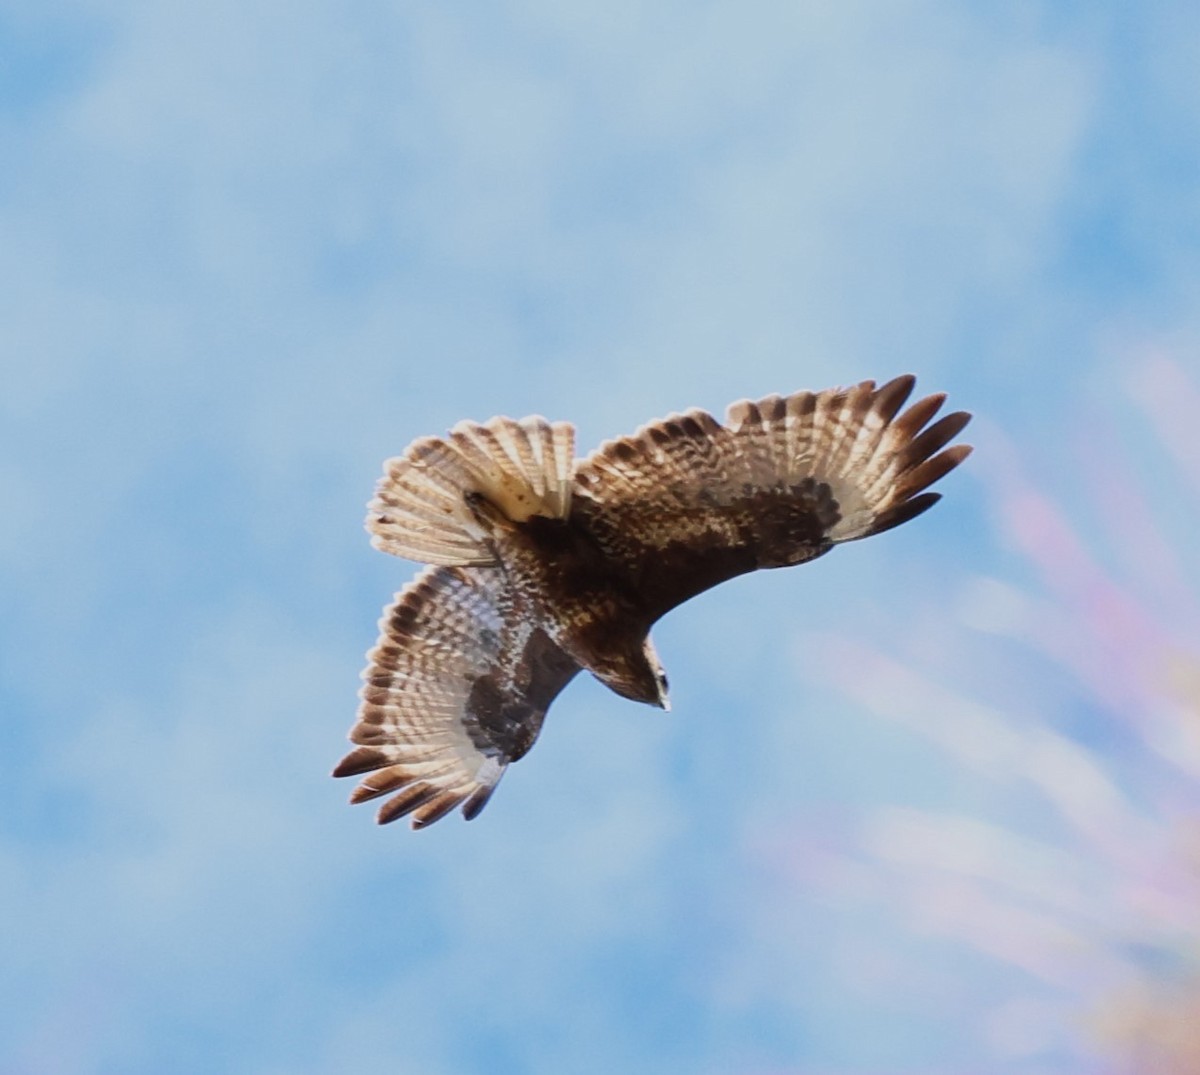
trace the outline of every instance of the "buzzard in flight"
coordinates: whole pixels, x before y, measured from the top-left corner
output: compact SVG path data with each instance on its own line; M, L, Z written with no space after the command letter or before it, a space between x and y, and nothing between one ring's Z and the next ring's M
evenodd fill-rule
M904 375L889 382L734 403L722 424L701 409L664 418L575 460L573 426L536 417L459 423L446 438L423 437L386 464L365 522L377 549L429 565L397 596L380 621L381 637L369 656L350 752L334 770L335 777L367 774L350 799L354 803L392 794L377 813L381 824L411 813L414 829L429 825L460 805L468 820L483 809L507 767L531 749L551 702L582 668L624 697L668 709L667 679L647 632L670 609L720 582L749 571L808 562L841 543L889 530L930 508L941 494L925 491L970 454L965 443L946 447L971 417L959 411L930 424L944 395L927 396L900 412L916 380Z

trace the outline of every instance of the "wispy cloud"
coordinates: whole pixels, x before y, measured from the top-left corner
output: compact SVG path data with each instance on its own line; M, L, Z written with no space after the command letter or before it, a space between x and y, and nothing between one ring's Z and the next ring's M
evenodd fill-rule
M1194 155L1188 40L1157 5L1115 47L1108 10L1068 14L1036 4L988 14L918 0L881 13L874 5L556 4L530 1L461 11L364 5L41 5L6 31L1 194L0 462L1 732L0 897L7 928L0 1054L34 1071L344 1070L350 1061L427 1071L760 1070L920 1054L920 1021L892 1024L864 1059L860 1011L823 994L820 936L792 917L780 945L776 919L752 917L776 881L739 865L767 819L878 797L884 767L853 777L853 737L890 734L822 715L845 706L810 681L797 696L785 623L851 624L908 608L944 576L947 548L981 575L974 614L1041 625L1057 599L1001 584L963 532L976 510L966 483L913 534L845 551L798 575L746 580L696 602L661 626L681 713L647 716L579 682L556 707L544 737L479 821L417 836L375 829L325 776L349 721L357 669L379 607L408 571L369 552L358 523L381 459L463 417L539 411L578 421L582 447L678 407L913 370L996 422L1050 438L1062 383L1092 376L1095 349L1146 320L1186 333L1195 260L1182 239L1195 219L1194 195L1163 162ZM1098 691L1127 690L1128 680L1065 645ZM963 759L987 752L995 699L981 703ZM1132 264L1174 284L1151 304ZM946 776L938 762L912 754L914 783ZM1040 739L1052 773L1072 738ZM886 664L899 697L927 689ZM1183 398L1148 366L1148 392ZM1155 42L1153 72L1126 45ZM1186 568L1160 561L1160 590ZM1126 100L1155 122L1129 122Z
M988 783L976 815L900 804L878 808L862 824L853 861L837 850L803 859L802 876L839 897L889 904L919 932L960 942L1024 973L999 998L982 982L960 993L955 1011L973 1020L995 1065L1025 1057L1065 1063L1073 1071L1193 1070L1196 1062L1193 1009L1200 964L1200 865L1195 856L1198 761L1195 676L1200 628L1192 586L1160 613L1158 593L1142 591L1144 546L1122 541L1132 527L1155 535L1149 547L1182 548L1156 521L1156 504L1132 502L1133 490L1122 491L1123 509L1141 511L1138 520L1093 532L1045 494L1012 457L985 467L1001 533L1033 570L1033 578L1017 582L979 577L962 587L965 622L992 642L968 651L886 654L872 642L834 641L820 646L823 670L850 698L932 742L961 770ZM990 680L972 668L1004 638L1026 653L1012 668L1029 684L1020 705L977 702L967 684ZM1177 362L1159 357L1134 366L1138 396L1146 384L1169 382L1184 399L1194 386ZM1178 433L1174 408L1157 406L1157 395L1143 416L1168 448ZM1065 685L1037 695L1043 660L1065 678ZM1107 471L1092 487L1104 493L1120 475ZM1105 518L1113 508L1105 494L1095 506ZM1200 502L1189 496L1193 527Z

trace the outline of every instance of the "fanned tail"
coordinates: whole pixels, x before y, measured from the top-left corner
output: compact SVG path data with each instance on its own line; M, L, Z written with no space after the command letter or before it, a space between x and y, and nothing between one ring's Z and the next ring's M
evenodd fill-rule
M468 500L470 494L481 495L511 521L521 522L535 515L564 519L569 514L574 473L574 428L567 422L552 423L536 415L518 421L498 416L483 424L462 421L451 430L447 438L426 437L413 442L403 456L388 460L365 522L375 547L395 555L435 565L486 565L494 562L486 528Z

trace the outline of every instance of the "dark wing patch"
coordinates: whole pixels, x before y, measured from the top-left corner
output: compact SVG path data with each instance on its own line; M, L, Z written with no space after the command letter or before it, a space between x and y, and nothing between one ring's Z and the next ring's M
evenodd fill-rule
M335 769L333 776L367 775L350 799L357 803L395 792L378 812L381 824L412 813L414 829L427 826L460 805L466 818L475 817L487 802L508 765L528 751L539 733L548 706L579 668L535 625L535 619L516 610L499 568L434 568L427 569L399 594L380 622L381 638L368 656L358 718L349 738L358 745Z
M804 562L828 551L835 543L861 538L896 526L932 506L940 494L921 492L967 457L969 446L945 447L967 423L969 415L959 411L926 428L945 396L927 396L899 414L916 381L905 375L877 388L872 380L850 388L740 402L730 407L725 424L698 410L660 420L627 437L605 443L578 467L571 517L622 565L655 618L702 590L743 572Z

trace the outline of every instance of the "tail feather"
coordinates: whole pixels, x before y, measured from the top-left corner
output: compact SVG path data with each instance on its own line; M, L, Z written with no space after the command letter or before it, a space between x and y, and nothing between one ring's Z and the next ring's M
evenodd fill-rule
M521 522L535 515L564 519L569 513L574 467L574 431L570 423L550 423L538 416L518 421L497 417L484 424L460 421L445 439L428 437L415 441L403 456L388 461L365 523L375 546L394 555L438 565L485 565L494 563L488 528L468 502L468 494L479 494L511 521Z

